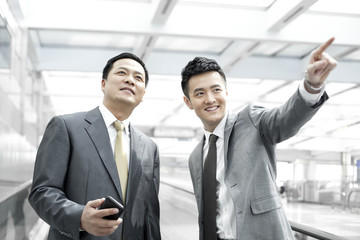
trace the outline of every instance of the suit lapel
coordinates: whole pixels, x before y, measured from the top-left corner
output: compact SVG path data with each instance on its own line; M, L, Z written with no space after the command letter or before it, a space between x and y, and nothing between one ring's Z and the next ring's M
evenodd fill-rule
M199 206L201 205L203 197L202 192L202 188L203 168L203 149L205 137L203 137L195 149L192 155L194 156L193 163L195 176L194 180L196 181L194 185L197 188L193 190L196 192L194 193L198 193L197 196L198 196L198 200L200 204ZM202 213L202 210L199 212Z
M230 136L234 125L235 124L236 116L235 114L229 114L225 125L224 134L224 165L226 170L227 168L227 159L229 143Z
M142 172L141 171L141 164L143 157L145 142L141 139L141 135L137 133L135 129L133 128L131 124L130 125L130 157L128 181L126 198L128 202L129 197L133 196L132 192L133 192L135 188L136 190L138 185L141 178L137 175Z
M116 164L114 158L113 152L111 146L109 135L103 119L99 109L95 108L86 114L85 119L90 124L85 128L95 147L99 155L113 182L120 197L122 198L120 183L119 176L118 176Z

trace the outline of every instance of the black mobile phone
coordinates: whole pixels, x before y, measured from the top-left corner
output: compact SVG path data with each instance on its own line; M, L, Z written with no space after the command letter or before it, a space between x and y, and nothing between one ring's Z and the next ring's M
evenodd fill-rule
M122 204L121 204L113 198L111 196L107 196L105 199L105 200L99 208L100 209L114 208L118 208L119 212L115 214L102 217L105 219L112 220L117 220L122 213L124 208Z

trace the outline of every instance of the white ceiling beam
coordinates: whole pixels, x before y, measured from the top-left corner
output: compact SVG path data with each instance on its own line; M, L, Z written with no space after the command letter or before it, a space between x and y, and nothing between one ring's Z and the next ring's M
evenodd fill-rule
M53 48L47 47L39 50L40 70L71 71L80 71L101 72L104 62L120 52L116 49L73 48L67 48L65 52L63 48ZM238 62L232 67L230 71L226 71L227 77L254 78L273 79L298 80L303 78L304 67L302 59L290 58L277 58L271 57L249 56L242 61ZM190 53L161 52L153 51L146 62L150 74L167 75L178 75L188 62L194 58L194 54ZM329 81L349 82L360 83L360 72L359 63L355 61L340 61L337 67L331 75ZM202 54L203 56L215 59L220 63L219 55Z
M233 41L230 46L221 54L219 63L222 67L224 71L230 71L230 70L235 64L249 56L258 48L261 43L262 42L254 41Z
M179 0L162 0L158 1L153 1L152 4L152 8L155 9L154 12L151 22L151 24L155 24L160 26L165 24L175 6L178 1ZM135 44L134 49L134 53L138 56L144 61L146 62L153 49L158 38L157 36L153 35L145 35L140 37L139 36L139 41Z
M328 52L331 51L331 46L325 51L332 57L336 60L339 61L345 57L358 50L360 48L358 47L351 47L344 51L342 51L334 53ZM306 69L307 66L309 62L310 54L312 53L309 53L309 54L303 57L301 61L301 63L302 69ZM320 44L319 45L320 47Z
M353 53L353 52L357 52L355 51L359 50L359 47L353 47L344 52L337 54L333 56L336 59L341 59Z
M160 1L157 6L157 8L151 22L153 24L158 24L162 25L166 23L167 20L170 16L174 8L178 1L179 0L160 0Z
M73 30L91 31L100 32L114 32L127 34L192 37L239 40L239 39L303 43L321 42L335 35L337 44L360 46L360 36L357 29L360 29L360 18L353 16L307 13L303 13L300 18L293 21L280 31L269 31L269 26L265 24L268 20L269 16L267 12L240 9L218 8L207 8L194 6L178 5L172 9L171 16L167 20L165 24L160 25L151 23L155 17L154 12L149 11L149 5L143 4L128 3L120 6L113 9L100 9L96 12L86 11L79 17L78 12L82 11L83 5L79 6L80 10L76 8L76 0L70 9L66 9L67 15L66 19L59 21L57 19L63 19L63 11L59 11L57 8L51 9L52 5L47 1L43 1L46 6L42 7L34 8L33 13L27 19L29 29L50 29ZM120 7L127 10L121 13L121 17L118 13ZM199 17L206 19L207 25L203 21L199 21ZM134 11L138 17L134 18ZM101 5L96 7L101 8L105 8ZM89 1L89 5L94 3ZM131 18L131 24L128 23ZM273 18L273 25L275 21Z
M145 35L147 36L143 36L139 37L139 42L135 44L134 50L134 54L135 54L139 57L145 62L146 62L150 55L156 42L158 37L157 36L149 35Z
M267 12L267 16L268 30L271 31L279 31L285 27L291 22L301 15L303 13L308 10L308 8L319 0L277 0L270 8Z
M119 25L116 29L105 26L101 28L93 27L89 28L90 24L86 26L79 25L67 26L30 25L29 30L60 30L83 31L118 33L140 35L151 35L177 37L185 37L227 40L250 40L273 41L285 43L299 43L310 44L323 42L333 36L336 38L335 44L346 46L360 47L360 36L357 29L360 29L360 18L356 18L337 16L330 16L324 15L318 16L306 14L302 16L302 21L297 21L279 32L265 31L268 29L256 29L250 30L242 25L232 24L221 20L211 28L209 27L197 26L196 20L192 26L176 24L171 21L162 26L154 25L143 22L141 24ZM245 19L240 19L239 22L248 20ZM349 26L347 30L342 26ZM183 20L179 19L177 21L181 22Z

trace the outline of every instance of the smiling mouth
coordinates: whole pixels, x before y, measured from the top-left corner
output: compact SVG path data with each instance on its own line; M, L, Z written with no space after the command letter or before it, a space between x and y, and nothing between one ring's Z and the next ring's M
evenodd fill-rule
M127 88L122 88L119 90L124 91L126 91L132 93L130 94L135 95L135 93L133 89Z
M204 110L211 112L216 110L220 107L218 106L212 106L214 107L209 107Z

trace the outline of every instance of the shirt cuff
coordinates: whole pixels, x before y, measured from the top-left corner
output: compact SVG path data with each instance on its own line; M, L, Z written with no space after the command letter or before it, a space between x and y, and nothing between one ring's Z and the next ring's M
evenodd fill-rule
M325 83L324 85L319 93L315 93L315 94L310 93L306 90L304 86L304 81L306 80L302 80L299 87L300 96L301 95L307 104L308 106L312 106L318 102L322 96L325 91Z

